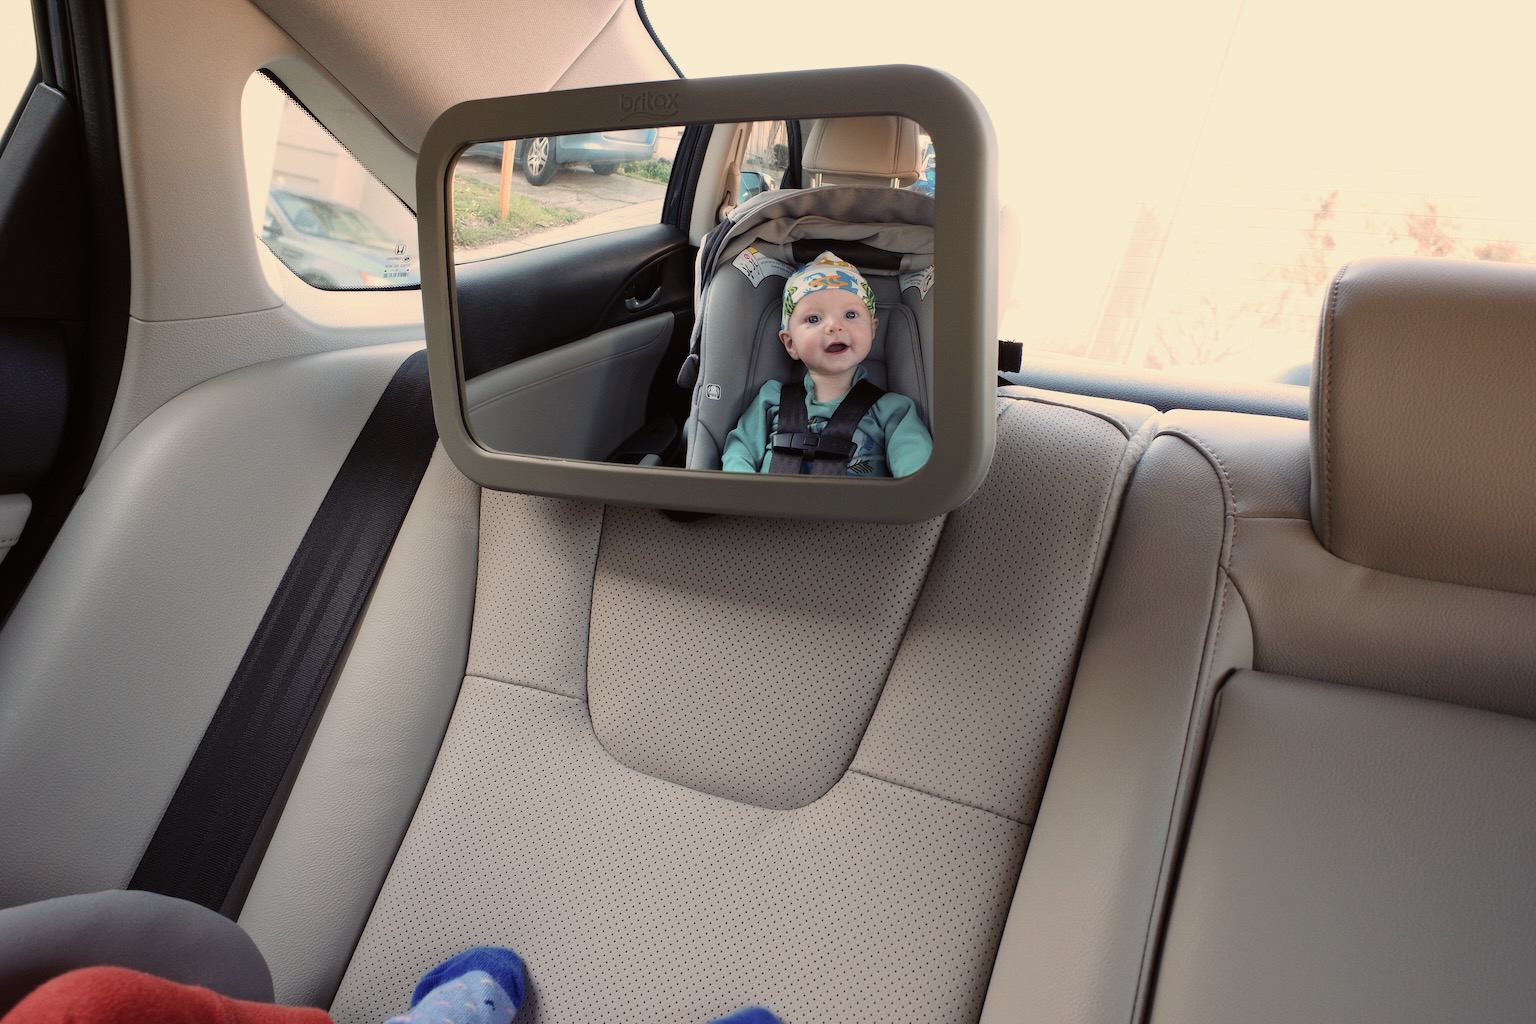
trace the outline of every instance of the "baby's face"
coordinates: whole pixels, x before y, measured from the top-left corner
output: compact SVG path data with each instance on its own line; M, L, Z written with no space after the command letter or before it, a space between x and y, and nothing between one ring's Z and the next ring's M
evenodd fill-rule
M812 372L829 375L852 371L869 355L877 322L860 297L849 290L830 288L813 292L800 301L789 318L788 329L780 332L780 337L791 357L804 363Z

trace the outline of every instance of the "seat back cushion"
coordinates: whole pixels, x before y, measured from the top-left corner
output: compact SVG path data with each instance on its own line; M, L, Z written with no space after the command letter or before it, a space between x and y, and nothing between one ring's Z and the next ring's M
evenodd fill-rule
M488 491L482 507L480 577L467 679L431 781L331 1011L344 1024L387 1017L423 970L454 951L483 942L513 946L530 966L533 1021L703 1021L756 1002L792 1021L975 1020L1043 785L1103 548L1149 410L1086 411L1039 398L1001 402L998 457L980 492L946 519L902 526L809 523L723 517L678 524L651 510L587 505Z

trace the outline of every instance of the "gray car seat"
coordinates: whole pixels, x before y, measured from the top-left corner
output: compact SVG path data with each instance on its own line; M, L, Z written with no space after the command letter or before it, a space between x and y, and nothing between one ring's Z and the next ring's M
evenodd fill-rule
M873 384L911 397L927 424L930 405L933 265L932 199L883 186L831 186L822 188L764 193L738 208L701 246L697 270L696 307L699 311L690 358L681 381L694 390L686 431L688 468L718 469L725 438L762 384L769 379L789 380L798 371L778 338L784 282L791 272L828 248L860 268L875 290L878 327L865 367Z
M269 968L252 939L236 923L200 905L147 892L110 890L102 892L56 897L0 910L0 1014L4 1014L38 985L74 969L97 966L114 966L143 971L181 983L212 989L232 998L250 1001L271 1001L274 992Z
M1529 853L1536 848L1536 475L1529 472L1536 443L1536 268L1486 263L1371 261L1348 266L1334 282L1320 332L1311 433L1303 422L1221 413L1170 413L1135 473L1091 624L1077 682L983 1020L1344 1021L1528 1020L1536 1003L1536 878Z

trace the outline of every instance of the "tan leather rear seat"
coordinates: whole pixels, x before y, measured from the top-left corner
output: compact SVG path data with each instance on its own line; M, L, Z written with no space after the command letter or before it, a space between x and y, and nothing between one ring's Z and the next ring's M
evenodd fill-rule
M509 942L528 955L540 1021L616 1019L638 1004L647 1019L701 1021L746 1002L766 1002L790 1021L915 1018L1004 1020L1521 1019L1536 1002L1536 883L1527 863L1536 839L1536 485L1531 472L1536 269L1377 262L1343 273L1324 323L1316 429L1257 416L1171 413L1141 459L1150 410L1019 390L1000 403L999 454L981 493L942 523L887 527L727 519L677 525L653 513L474 491L439 459L390 560L241 918L272 961L281 998L328 1003L343 1021L382 1019L433 960L475 941ZM0 646L6 734L16 736L0 795L13 820L63 824L7 833L7 901L122 883L200 726L198 708L170 718L155 708L215 700L218 680L201 661L184 670L146 646L177 637L189 601L116 602L91 580L103 564L97 537L133 538L110 551L121 587L174 552L185 574L237 549L281 567L270 536L229 547L240 520L208 523L196 511L211 470L173 447L238 413L251 433L280 393L285 423L344 438L328 417L341 381L356 420L403 351L269 363L188 392L151 418L98 478ZM468 667L430 782L396 855L449 702L466 642ZM158 782L118 807L111 787L141 748ZM238 655L238 628L193 649L216 661ZM305 517L275 503L273 520L295 536ZM253 615L260 586L235 587ZM1117 538L1107 540L1129 477Z
M945 519L903 527L725 518L678 525L652 510L609 508L487 492L482 506L480 576L467 680L430 784L332 1007L341 1022L377 1021L416 976L454 949L483 942L510 943L527 957L542 1021L651 1020L699 1022L758 1001L790 1021L975 1020L1050 757L1102 551L1150 409L1024 394L1000 403L998 456L980 493ZM269 866L282 878L298 863Z
M1385 261L1354 264L1337 277L1321 330L1311 437L1300 423L1214 413L1170 413L1136 471L1098 600L1058 752L983 1019L1221 1021L1527 1019L1536 1003L1536 872L1536 556L1536 268L1501 265Z

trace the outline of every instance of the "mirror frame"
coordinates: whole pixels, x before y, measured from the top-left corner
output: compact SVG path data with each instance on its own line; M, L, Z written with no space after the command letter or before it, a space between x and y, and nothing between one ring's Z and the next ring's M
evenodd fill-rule
M917 522L961 505L979 486L991 461L996 431L997 203L995 142L990 121L977 98L957 79L928 67L888 66L657 82L470 101L453 106L435 121L423 142L418 165L418 215L422 297L435 416L442 444L459 469L476 482L493 489L692 512L871 522ZM455 160L464 147L479 142L614 129L860 115L902 115L920 123L946 161L945 179L935 198L935 269L932 402L929 423L935 446L926 465L911 476L878 480L718 472L577 461L488 450L475 441L469 426L460 348L450 217Z

